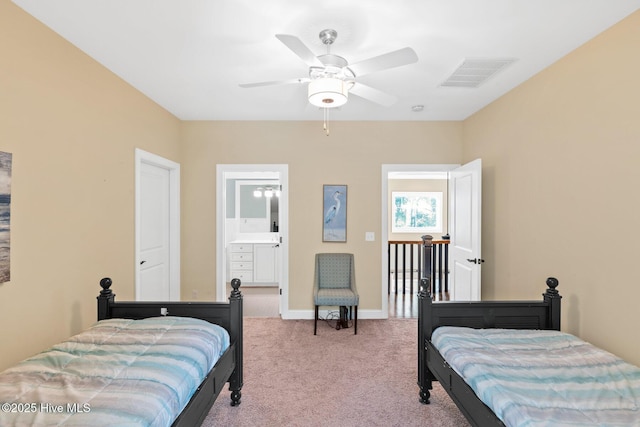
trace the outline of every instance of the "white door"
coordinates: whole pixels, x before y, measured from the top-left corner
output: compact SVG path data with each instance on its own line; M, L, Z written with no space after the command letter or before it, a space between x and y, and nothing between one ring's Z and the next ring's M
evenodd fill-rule
M175 205L177 196L173 181L176 168L176 164L168 164L143 158L139 158L136 164L137 192L136 197L137 207L136 218L137 222L136 231L137 250L136 257L136 300L143 301L174 301L180 299L179 284L179 273L177 263L173 258L177 256L175 249L177 243L175 234L176 222Z
M449 216L450 220L449 229L451 239L450 244L451 300L460 301L481 300L481 265L483 261L481 257L481 174L482 166L481 159L477 159L456 169L450 171L449 180Z

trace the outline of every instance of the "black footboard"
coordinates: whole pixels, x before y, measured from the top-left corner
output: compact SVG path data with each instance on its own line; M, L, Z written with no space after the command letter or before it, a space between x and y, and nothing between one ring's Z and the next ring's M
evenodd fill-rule
M231 406L240 405L243 382L243 298L239 289L241 284L240 279L233 279L231 283L232 289L228 303L216 302L115 302L115 295L110 288L112 284L111 279L105 278L100 281L102 290L97 298L98 320L114 318L140 319L159 316L176 316L198 318L223 327L230 333L230 346L200 386L185 409L175 422L173 426L191 426L198 425L203 421L226 381L231 392Z
M421 280L421 287L418 297L419 322L418 327L418 384L420 388L420 399L422 403L429 403L432 381L438 380L473 426L502 425L501 421L484 405L458 375L446 362L431 343L432 332L440 326L459 326L477 328L536 329L560 330L561 297L556 289L558 282L554 277L546 280L547 288L541 301L507 301L433 302L430 293L429 278Z

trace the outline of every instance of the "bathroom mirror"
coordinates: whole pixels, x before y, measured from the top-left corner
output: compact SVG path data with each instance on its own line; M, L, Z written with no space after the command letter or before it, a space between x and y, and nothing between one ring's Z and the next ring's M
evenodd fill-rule
M278 181L270 180L239 180L235 182L235 216L238 222L238 231L241 233L251 233L274 232L278 232L278 206L280 185Z

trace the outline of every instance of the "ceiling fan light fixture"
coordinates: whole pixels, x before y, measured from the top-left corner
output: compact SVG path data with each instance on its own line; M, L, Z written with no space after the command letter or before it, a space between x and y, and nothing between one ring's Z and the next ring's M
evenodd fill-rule
M310 103L315 106L322 108L335 108L344 105L348 99L348 88L343 80L333 77L322 77L311 81L308 86L308 98Z

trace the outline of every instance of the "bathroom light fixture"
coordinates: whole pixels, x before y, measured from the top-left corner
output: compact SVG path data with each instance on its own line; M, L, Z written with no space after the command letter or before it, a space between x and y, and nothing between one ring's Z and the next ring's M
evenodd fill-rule
M254 191L253 193L254 197L259 198L263 196L267 198L271 198L275 195L276 197L280 197L281 193L281 189L280 186L275 187L269 186L265 187L257 187Z

